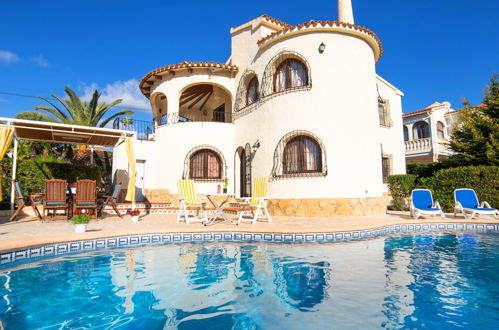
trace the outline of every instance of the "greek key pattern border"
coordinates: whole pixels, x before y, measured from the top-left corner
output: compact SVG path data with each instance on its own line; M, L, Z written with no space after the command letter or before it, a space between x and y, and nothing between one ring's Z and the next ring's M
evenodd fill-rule
M433 232L458 231L486 232L499 233L499 224L461 223L429 223L427 224L407 224L386 226L374 229L338 232L310 233L262 233L240 232L215 232L181 233L144 234L76 241L50 244L0 252L0 263L2 267L20 262L27 262L38 259L73 253L105 249L121 248L148 245L173 244L181 243L226 241L231 242L258 242L281 243L328 243L368 239L386 235L404 233Z

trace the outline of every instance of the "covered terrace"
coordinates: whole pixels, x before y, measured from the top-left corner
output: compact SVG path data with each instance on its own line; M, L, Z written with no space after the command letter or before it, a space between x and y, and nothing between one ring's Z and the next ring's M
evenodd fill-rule
M128 139L135 139L135 132L129 131L112 129L47 122L0 117L0 160L3 158L12 140L14 141L14 146L12 156L12 179L16 180L18 140L24 140L65 144L88 145L92 151L95 146L112 147ZM14 181L12 181L11 187L11 211L13 211L15 199L14 186ZM132 152L130 162L134 164L133 153L133 149ZM131 179L129 185L135 185L135 181ZM130 169L135 168L131 166Z

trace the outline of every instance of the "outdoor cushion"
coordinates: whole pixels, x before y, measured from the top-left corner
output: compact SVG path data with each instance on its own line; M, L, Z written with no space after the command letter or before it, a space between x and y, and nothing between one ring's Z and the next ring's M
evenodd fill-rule
M438 210L437 208L433 208L433 200L430 191L426 190L414 190L412 193L412 201L415 208L422 210L432 210L430 211Z
M67 204L64 202L48 202L47 201L46 206L64 206Z
M460 202L463 208L470 208L470 209L479 207L479 203L477 197L475 193L472 189L459 189L455 191L455 197L457 202Z
M96 204L93 202L77 202L76 205L79 206L92 206Z
M492 208L488 208L472 207L466 207L464 208L468 210L485 211L496 211L496 209Z

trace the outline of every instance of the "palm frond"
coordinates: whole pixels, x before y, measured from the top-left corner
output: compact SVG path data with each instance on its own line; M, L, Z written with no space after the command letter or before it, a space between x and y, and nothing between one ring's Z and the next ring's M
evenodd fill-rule
M42 113L35 111L25 111L27 112L22 112L17 114L14 118L29 120L41 121L52 122L61 122L54 118L49 116L43 113Z
M124 110L117 113L116 113L102 121L99 125L99 127L105 127L105 125L109 123L112 120L119 116L124 115L133 115L134 113L133 111L129 110Z
M39 96L37 97L43 100L52 106L54 110L58 112L60 114L55 116L59 118L62 120L65 118L67 118L67 114L65 113L54 104L47 99L43 97ZM58 99L57 96L56 99ZM53 94L52 96L54 96Z

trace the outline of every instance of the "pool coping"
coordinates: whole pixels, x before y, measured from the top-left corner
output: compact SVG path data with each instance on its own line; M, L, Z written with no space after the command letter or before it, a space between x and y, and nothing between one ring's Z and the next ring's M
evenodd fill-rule
M254 230L244 230L232 231L222 230L204 231L160 232L113 235L83 239L70 239L57 242L50 242L34 245L27 244L23 247L5 250L0 250L0 266L4 266L44 258L74 253L116 248L122 248L138 246L201 242L256 242L279 243L328 243L360 240L401 233L440 232L464 232L471 231L478 232L499 233L499 223L492 223L485 221L461 222L442 221L438 222L391 224L355 230L339 231L330 230L326 231L302 232L269 232Z

